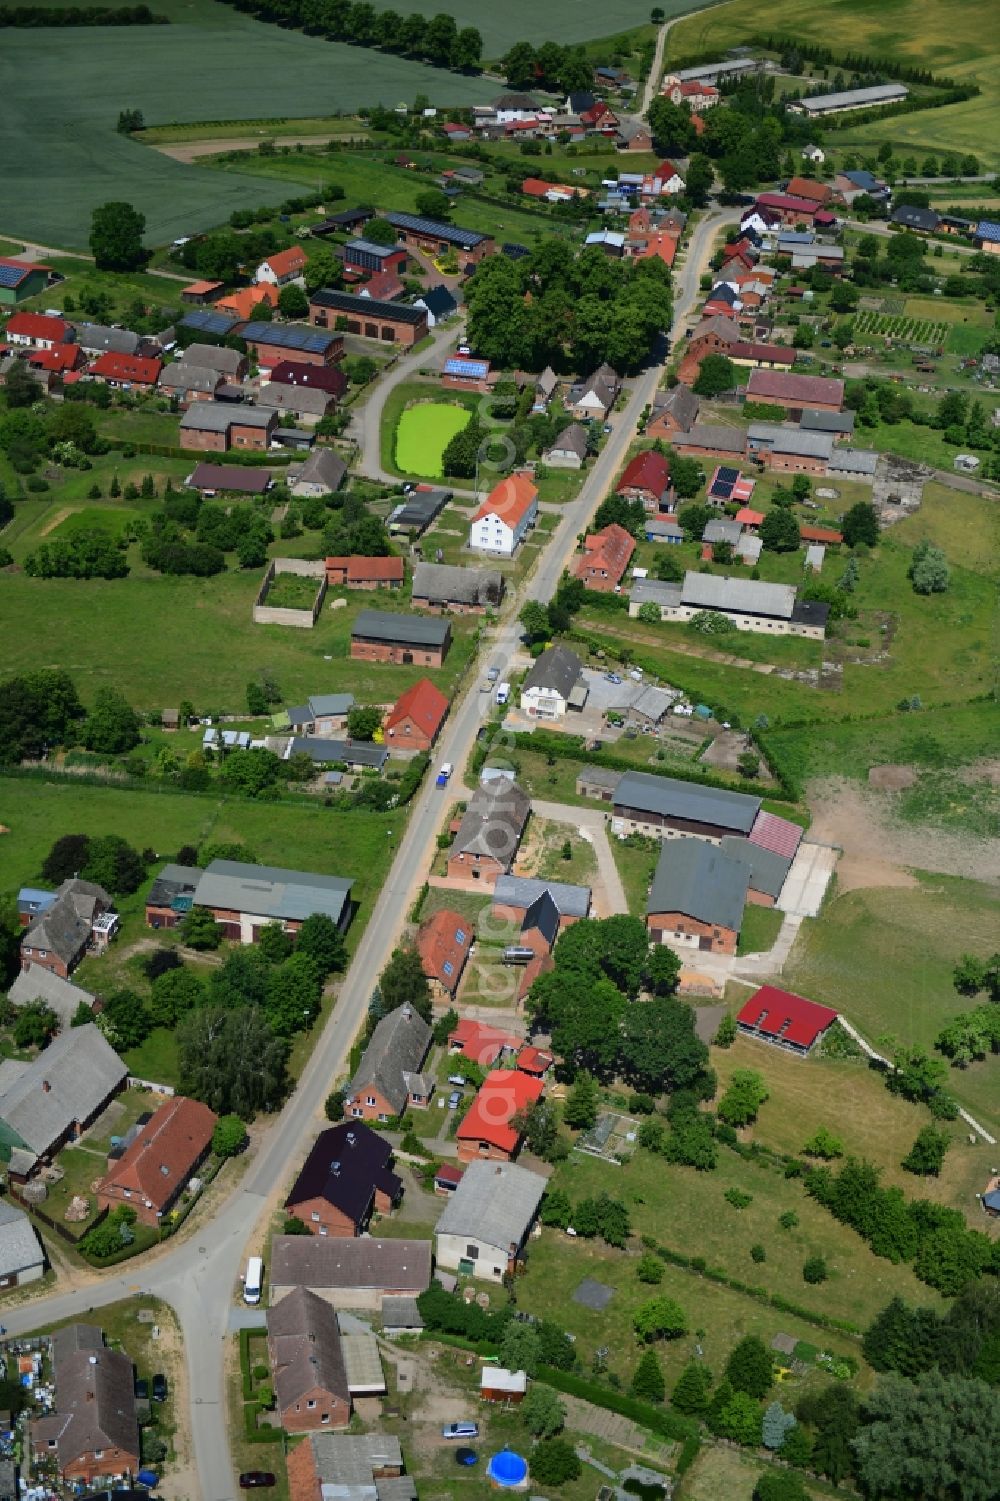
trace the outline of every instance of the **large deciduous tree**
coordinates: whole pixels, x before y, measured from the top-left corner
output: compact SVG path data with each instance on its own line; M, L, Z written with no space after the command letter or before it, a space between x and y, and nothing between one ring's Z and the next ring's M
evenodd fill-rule
M250 1121L258 1111L276 1108L285 1094L286 1083L287 1042L274 1034L260 1008L249 1005L236 1010L210 1006L193 1012L181 1025L177 1032L181 1091L205 1103L218 1114L233 1114Z
M943 1497L960 1497L962 1501L996 1501L996 1438L1000 1430L1000 1391L984 1382L928 1371L912 1381L893 1375L883 1378L864 1404L864 1425L853 1441L857 1471L866 1495L904 1497L909 1501L937 1501Z
M93 209L89 243L98 269L116 271L134 270L144 264L147 257L142 241L146 221L144 216L128 203L120 201L109 201Z

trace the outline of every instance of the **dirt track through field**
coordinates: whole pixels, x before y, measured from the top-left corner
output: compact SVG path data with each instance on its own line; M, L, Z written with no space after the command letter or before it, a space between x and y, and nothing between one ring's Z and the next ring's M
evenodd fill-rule
M228 138L157 144L153 144L152 149L180 162L188 164L203 157L218 155L226 152L255 150L263 140L274 140L278 146L289 146L322 147L332 140L347 142L366 139L361 135L354 137L332 132L314 135L294 136L276 136L263 130L255 136L242 138Z
M53 531L66 519L73 513L73 507L63 507L46 524L40 532L40 536L45 537Z
M988 882L1000 882L1000 840L980 839L940 830L928 825L904 824L893 819L893 795L861 787L843 779L831 778L809 784L806 798L813 815L809 838L841 846L844 852L836 871L839 892L866 887L911 887L917 884L909 869L925 870Z

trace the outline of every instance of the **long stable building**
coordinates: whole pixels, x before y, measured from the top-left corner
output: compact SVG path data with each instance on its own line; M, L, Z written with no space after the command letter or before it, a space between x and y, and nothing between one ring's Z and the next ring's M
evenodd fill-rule
M387 343L397 342L407 346L415 345L428 334L428 317L426 309L325 288L311 294L309 302L309 320L316 328L334 329Z

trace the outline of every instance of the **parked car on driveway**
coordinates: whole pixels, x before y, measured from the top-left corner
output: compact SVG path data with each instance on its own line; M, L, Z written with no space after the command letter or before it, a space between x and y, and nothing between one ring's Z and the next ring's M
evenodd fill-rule
M166 1400L168 1393L168 1385L164 1374L158 1373L153 1378L151 1391L153 1400L161 1403Z
M273 1473L260 1471L242 1472L239 1477L239 1488L246 1489L269 1488L275 1486L276 1478Z
M448 1424L442 1428L442 1437L448 1440L474 1438L478 1437L479 1432L478 1423L471 1421L462 1421Z

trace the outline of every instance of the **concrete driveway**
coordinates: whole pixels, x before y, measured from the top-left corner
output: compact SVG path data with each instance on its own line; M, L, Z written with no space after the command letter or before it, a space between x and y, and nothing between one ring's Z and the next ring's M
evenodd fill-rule
M794 858L776 905L783 913L801 917L817 917L840 852L836 847L802 841Z
M610 845L607 830L607 816L604 811L532 799L532 809L541 818L571 825L591 844L596 856L598 872L593 891L595 916L605 917L629 912L624 889Z

